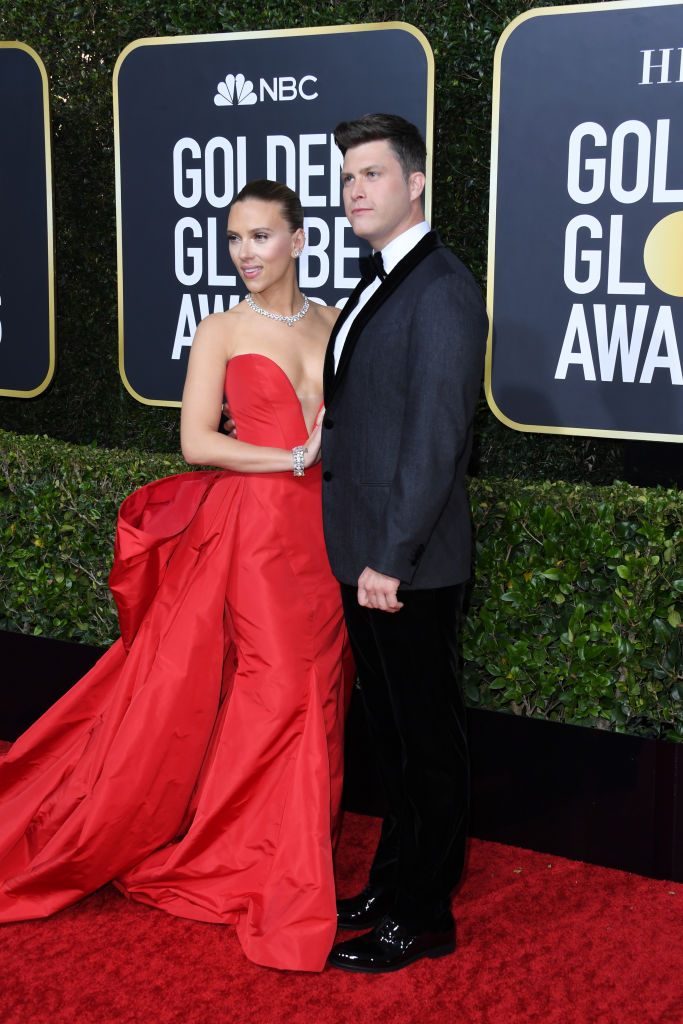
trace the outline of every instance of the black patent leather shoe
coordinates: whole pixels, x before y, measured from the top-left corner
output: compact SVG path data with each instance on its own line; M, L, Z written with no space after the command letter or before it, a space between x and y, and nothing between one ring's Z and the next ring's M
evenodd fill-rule
M394 898L393 892L369 884L357 896L337 901L337 923L339 928L350 930L361 930L374 927L390 909Z
M372 973L382 973L398 970L422 958L437 958L454 952L456 945L455 925L451 918L450 926L445 922L436 931L427 930L416 933L405 926L399 924L387 915L372 931L337 945L332 951L328 959L329 965L345 970Z

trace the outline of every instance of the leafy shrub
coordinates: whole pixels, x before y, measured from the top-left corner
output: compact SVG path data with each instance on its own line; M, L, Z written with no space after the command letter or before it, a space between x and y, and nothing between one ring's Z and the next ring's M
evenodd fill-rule
M622 484L598 488L558 483L525 483L512 480L473 479L470 490L476 537L475 581L463 634L466 696L470 705L644 735L683 740L683 500L677 491L639 489ZM117 507L128 492L149 480L187 470L182 458L75 446L36 436L24 437L0 431L0 588L5 598L0 628L107 645L118 635L115 609L107 587Z
M180 456L175 457L81 447L54 441L46 436L19 436L0 431L0 589L4 601L0 613L0 629L106 645L118 636L116 612L107 584L112 557L117 508L127 493L154 478L170 475L188 468Z
M524 484L508 480L474 480L470 488L476 535L475 583L463 641L466 694L472 705L510 710L516 713L683 741L683 498L676 490L646 490L622 484L599 488L558 483Z

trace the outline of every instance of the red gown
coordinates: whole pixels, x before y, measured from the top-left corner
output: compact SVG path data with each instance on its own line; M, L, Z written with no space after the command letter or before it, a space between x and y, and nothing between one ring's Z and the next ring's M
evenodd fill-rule
M47 916L112 880L129 897L197 921L234 924L246 955L258 964L296 970L322 970L336 933L332 853L341 796L344 703L351 675L338 587L331 574L323 544L319 464L299 479L288 473L193 472L157 481L130 495L121 506L111 581L123 635L85 676L12 746L0 768L0 922ZM287 448L303 442L308 434L297 395L281 367L263 355L234 356L226 372L226 395L242 441Z

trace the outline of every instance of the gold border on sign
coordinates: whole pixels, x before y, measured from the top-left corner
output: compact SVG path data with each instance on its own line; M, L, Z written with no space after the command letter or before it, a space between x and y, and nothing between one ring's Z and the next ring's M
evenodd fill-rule
M356 25L347 25L231 33L217 33L202 35L144 38L131 42L121 52L116 62L113 75L113 89L117 239L119 372L125 388L139 403L162 407L180 407L182 403L178 401L148 399L138 394L127 379L124 363L123 298L121 180L118 80L121 67L126 57L134 50L140 47L194 43L234 41L327 34L347 34L372 31L401 30L413 35L423 48L427 62L427 103L425 141L427 146L425 205L425 219L431 219L433 154L434 90L434 58L428 39L420 30L405 22L385 22Z
M55 350L54 244L53 217L53 187L49 107L49 91L46 69L41 59L33 48L24 43L16 41L0 41L0 49L17 49L26 52L37 65L42 80L44 148L45 158L47 254L48 289L49 362L47 374L39 386L28 391L0 388L0 396L30 398L40 395L50 384L54 375L56 359Z
M486 302L489 321L489 331L487 341L484 379L486 399L490 409L501 422L515 430L534 433L544 433L574 436L587 436L672 442L683 442L683 435L577 427L553 427L518 423L505 415L498 407L493 396L491 382L492 362L495 244L498 162L501 72L502 56L505 45L512 33L524 22L532 18L540 17L632 9L651 9L655 7L683 6L682 0L612 0L609 2L587 3L535 9L519 15L506 27L499 39L495 50L492 101L490 195L488 247L487 296Z

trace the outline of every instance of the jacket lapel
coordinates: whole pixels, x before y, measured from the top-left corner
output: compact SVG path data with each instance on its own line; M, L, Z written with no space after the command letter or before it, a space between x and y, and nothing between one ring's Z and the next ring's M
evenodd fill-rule
M327 348L324 369L324 388L325 402L328 407L340 380L345 372L360 334L366 325L388 299L422 260L442 244L436 232L431 230L406 255L387 276L357 315L350 329L343 348L336 373L334 369L334 344L339 330L356 304L365 285L362 279L352 293L334 326Z
M357 303L360 296L366 285L365 281L361 278L355 288L351 293L334 324L328 343L325 356L323 372L323 389L324 397L331 393L335 376L334 351L336 339L340 329Z

